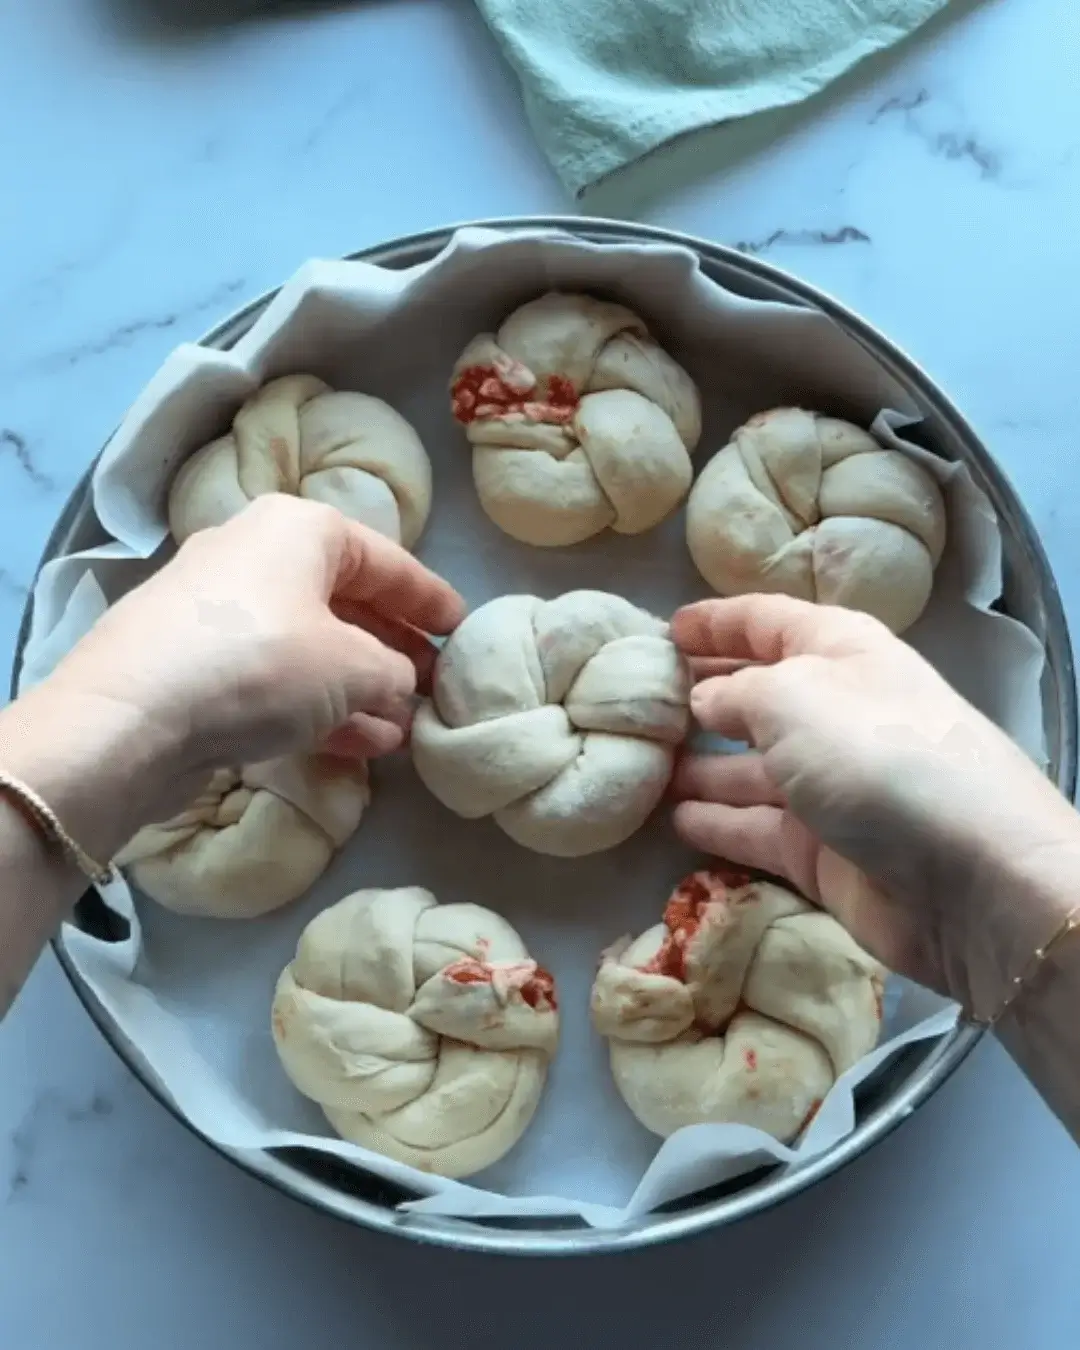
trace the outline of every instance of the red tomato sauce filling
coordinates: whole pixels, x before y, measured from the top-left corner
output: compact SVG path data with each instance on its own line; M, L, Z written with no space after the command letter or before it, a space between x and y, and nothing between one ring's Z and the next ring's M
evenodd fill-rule
M666 905L663 921L669 932L659 951L642 969L643 973L664 975L684 983L687 977L686 964L687 947L697 933L709 904L728 902L729 892L746 888L753 881L750 874L729 864L721 863L712 869L693 873L677 886Z
M539 390L533 380L526 389L521 387L524 381L509 381L493 366L477 365L464 368L453 383L451 390L451 404L453 415L458 422L467 424L480 419L505 417L516 414L535 422L564 425L571 421L580 403L579 397L571 381L560 375L548 376L545 391Z
M510 984L520 992L522 1000L530 1007L537 1010L557 1010L557 1004L554 978L549 972L531 962L523 962L518 965L509 965L501 968L510 978ZM494 978L496 967L471 957L463 957L443 969L444 977L458 984L490 984Z

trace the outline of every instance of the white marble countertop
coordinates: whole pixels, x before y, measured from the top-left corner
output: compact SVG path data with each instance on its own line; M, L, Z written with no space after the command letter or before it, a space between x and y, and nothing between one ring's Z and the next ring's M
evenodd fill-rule
M359 1347L615 1345L986 1350L1080 1345L1080 1155L997 1049L987 1044L915 1119L861 1162L768 1217L684 1246L608 1261L499 1265L355 1232L283 1198L236 1171L186 1133L132 1080L90 1024L49 956L0 1031L0 1337L4 1350L160 1350L332 1343ZM41 546L69 491L163 354L313 255L335 255L401 233L482 215L574 211L531 140L511 76L467 0L401 0L320 11L273 22L168 29L153 14L205 12L210 0L42 0L0 4L0 168L0 626L9 648ZM1016 483L1048 546L1075 630L1080 632L1080 467L1075 428L1080 401L1080 86L1074 73L1080 22L1075 0L985 0L859 73L810 108L758 123L723 170L715 138L698 147L694 186L676 187L667 163L589 206L742 244L830 290L906 346L961 404Z

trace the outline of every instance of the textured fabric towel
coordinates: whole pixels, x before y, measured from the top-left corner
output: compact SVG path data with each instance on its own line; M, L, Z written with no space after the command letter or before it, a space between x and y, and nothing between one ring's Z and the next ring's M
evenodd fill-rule
M575 194L662 144L688 131L804 100L871 53L895 44L948 4L948 0L476 0L520 78L527 112L539 141L565 184Z

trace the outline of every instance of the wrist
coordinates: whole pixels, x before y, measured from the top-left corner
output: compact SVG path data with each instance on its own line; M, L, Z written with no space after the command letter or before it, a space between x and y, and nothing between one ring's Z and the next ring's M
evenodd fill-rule
M67 832L96 861L104 865L143 826L170 813L174 789L186 776L184 748L127 703L82 690L55 675L0 712L0 766L34 790L57 815Z
M961 971L956 996L970 1014L979 1020L994 1019L1013 993L1015 980L1029 972L1034 954L1058 934L1080 899L1080 819L1069 807L1067 820L1047 822L1041 836L1013 849L1003 848L1000 839L974 869L970 903L964 906L963 932L958 935L956 968Z
M1066 927L1047 949L995 1029L1001 1041L1075 1139L1080 1140L1080 1086L1077 1008L1080 998L1080 929Z

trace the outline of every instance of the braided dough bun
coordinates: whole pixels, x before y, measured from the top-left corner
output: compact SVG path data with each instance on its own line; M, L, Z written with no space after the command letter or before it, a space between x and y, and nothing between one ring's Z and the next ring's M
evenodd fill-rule
M901 452L882 448L868 433L847 422L794 408L781 408L756 415L734 433L730 443L709 461L690 493L687 510L687 542L700 573L720 593L728 596L751 592L782 592L802 599L867 611L900 633L913 624L927 605L946 539L946 511L941 491L933 477Z
M412 731L413 760L423 782L444 805L469 820L489 815L516 842L541 853L572 858L614 847L638 830L662 796L672 772L675 747L684 739L688 725L689 676L684 662L667 636L667 625L616 595L575 590L547 603L533 596L504 596L472 612L444 645L434 671L432 700L420 706Z
M346 515L411 549L419 538L431 507L431 467L426 453L412 426L384 401L360 393L333 390L313 375L291 375L266 383L236 412L230 432L196 451L180 468L169 492L168 509L170 530L179 543L199 530L225 522L258 496L279 491L332 505Z
M700 1123L736 1123L757 1127L783 1141L793 1139L808 1122L837 1077L873 1048L880 1032L884 968L857 946L839 923L780 886L731 870L694 873L674 891L661 923L632 942L625 938L604 954L592 993L592 1019L597 1030L608 1039L614 1079L629 1108L647 1129L666 1138L682 1126Z
M685 371L652 339L642 319L624 307L584 295L550 292L516 309L494 334L481 334L469 344L454 368L451 386L451 409L472 443L474 479L484 512L507 534L530 545L554 546L578 543L609 527L625 535L647 531L669 515L687 494L693 476L690 456L701 435L699 392Z
M293 756L235 769L218 770L193 805L169 821L143 828L117 857L117 864L130 867L135 883L150 897L177 913L224 918L253 918L292 902L310 888L357 827L371 798L366 765L313 756Z
M430 891L414 888L357 891L316 917L303 932L294 959L280 977L272 1009L272 1032L285 1071L299 1091L320 1105L334 1129L344 1138L415 1167L449 1177L465 1177L495 1162L518 1141L534 1114L559 1034L553 979L529 957L519 935L500 916L470 903L439 906Z

